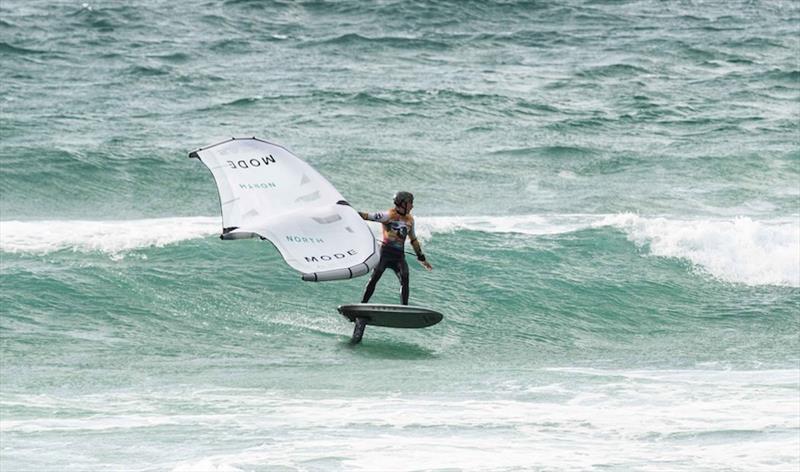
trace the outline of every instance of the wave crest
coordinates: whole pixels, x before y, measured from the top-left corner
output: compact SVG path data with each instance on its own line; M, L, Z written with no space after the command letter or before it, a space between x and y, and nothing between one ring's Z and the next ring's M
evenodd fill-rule
M800 287L800 219L790 218L757 221L747 217L720 219L679 219L663 217L645 217L631 213L602 215L594 214L424 217L418 219L418 235L426 240L437 234L446 234L461 231L538 236L566 234L586 230L609 228L623 231L631 242L644 249L652 256L684 259L721 281L755 286L768 285ZM80 252L100 252L115 256L127 251L168 245L218 234L220 227L219 217L177 217L170 218L112 221L0 221L0 252L44 254L65 250Z
M471 230L492 233L513 233L531 235L553 235L606 227L622 230L633 243L648 250L651 256L684 259L721 281L755 286L770 285L800 287L800 219L792 218L757 221L747 217L727 219L677 219L662 217L644 217L630 213L611 215L534 215L483 217L440 217L420 220L420 232L424 235L440 232L453 232L457 230Z
M184 217L111 221L83 221L79 220L55 221L0 221L0 252L44 254L65 250L71 250L77 252L100 252L115 256L123 252L150 247L161 247L187 240L205 237L220 232L220 219L215 217Z
M794 219L755 221L747 217L739 217L727 220L673 220L665 218L645 218L631 214L623 214L606 218L602 223L622 229L631 241L642 247L647 246L652 255L685 259L700 267L722 281L752 285L785 285L800 288L800 220Z

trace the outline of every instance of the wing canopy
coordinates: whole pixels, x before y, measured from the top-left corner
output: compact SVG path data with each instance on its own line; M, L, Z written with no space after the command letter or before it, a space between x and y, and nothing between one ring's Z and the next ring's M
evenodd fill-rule
M366 274L377 264L379 257L374 235L355 210L348 205L341 194L320 174L309 165L281 146L255 138L234 138L190 153L190 157L197 158L206 165L213 175L219 192L223 224L222 239L238 239L260 237L271 241L290 266L301 273L304 280L315 281L345 279Z

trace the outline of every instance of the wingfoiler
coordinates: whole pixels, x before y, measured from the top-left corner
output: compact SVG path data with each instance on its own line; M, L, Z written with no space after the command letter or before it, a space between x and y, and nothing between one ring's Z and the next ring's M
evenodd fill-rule
M367 274L379 261L379 253L374 235L365 222L336 189L317 171L281 145L254 138L234 138L191 152L188 157L199 159L212 173L218 189L221 207L223 230L220 237L224 240L259 238L269 240L278 250L288 265L302 274L302 279L308 281L324 281L346 279Z

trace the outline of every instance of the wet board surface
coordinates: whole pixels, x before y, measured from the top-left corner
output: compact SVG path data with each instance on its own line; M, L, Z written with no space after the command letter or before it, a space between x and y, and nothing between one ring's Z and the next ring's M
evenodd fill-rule
M352 322L359 318L365 319L367 325L399 328L422 328L431 326L440 322L443 318L443 314L427 308L415 306L383 304L351 304L338 306L338 311Z

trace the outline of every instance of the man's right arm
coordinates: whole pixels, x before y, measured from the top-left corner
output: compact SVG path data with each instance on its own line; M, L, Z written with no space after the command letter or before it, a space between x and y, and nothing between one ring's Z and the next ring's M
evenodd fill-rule
M362 219L370 221L385 222L388 220L388 212L358 212Z

